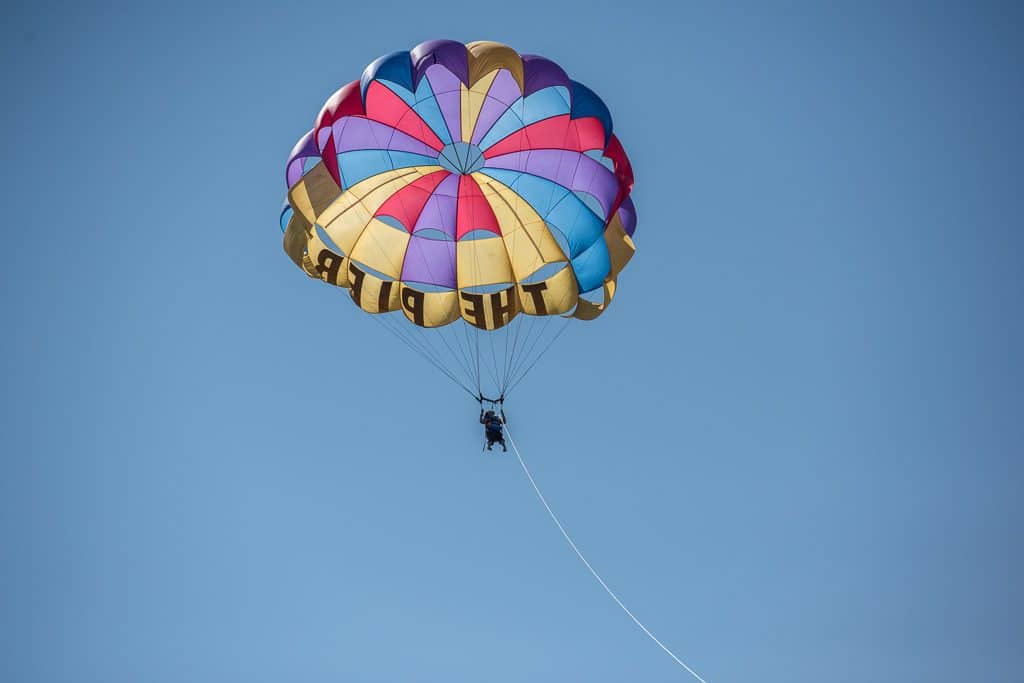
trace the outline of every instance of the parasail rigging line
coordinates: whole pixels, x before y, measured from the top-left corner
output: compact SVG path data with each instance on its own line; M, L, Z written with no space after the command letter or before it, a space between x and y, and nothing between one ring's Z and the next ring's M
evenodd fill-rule
M427 352L415 344L398 332L396 328L389 327L384 321L382 316L375 315L371 318L376 321L409 348L425 359L473 398L476 399L477 393L475 393L453 374Z
M568 327L570 321L567 319L559 330L550 340L547 344L531 363L515 378L509 378L507 388L503 389L503 393L510 393L529 373L539 362L552 346L565 331Z
M615 602L648 637L653 641L675 661L697 680L703 683L708 683L660 641L626 606L608 586L581 552L548 503L529 470L516 444L511 432L506 423L505 432L519 463L541 503L569 545L590 573Z

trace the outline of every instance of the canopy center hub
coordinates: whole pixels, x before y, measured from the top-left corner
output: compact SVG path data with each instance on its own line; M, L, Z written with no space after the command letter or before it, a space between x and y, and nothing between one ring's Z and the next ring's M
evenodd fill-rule
M441 151L438 160L439 164L447 170L457 174L464 175L472 173L482 168L485 162L482 152L478 146L470 143L462 142L454 142L444 147Z

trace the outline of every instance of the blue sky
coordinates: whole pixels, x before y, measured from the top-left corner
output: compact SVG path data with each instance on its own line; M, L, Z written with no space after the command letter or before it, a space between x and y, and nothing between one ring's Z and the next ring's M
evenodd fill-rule
M2 27L4 204L2 394L0 679L34 683L262 681L681 681L689 678L606 597L565 545L512 458L481 456L475 404L333 291L304 279L282 252L277 224L286 156L327 96L379 55L432 38L493 39L554 59L605 99L637 172L638 250L607 316L569 331L518 391L509 413L520 447L554 507L604 578L656 635L709 681L1016 681L1022 668L1021 444L1024 440L1021 297L1022 12L1015 4L669 3L610 2L26 5L9 9Z

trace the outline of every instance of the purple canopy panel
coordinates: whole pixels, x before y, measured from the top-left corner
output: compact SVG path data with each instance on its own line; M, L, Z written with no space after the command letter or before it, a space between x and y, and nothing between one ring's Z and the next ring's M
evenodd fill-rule
M627 196L621 204L619 208L618 213L623 224L626 233L630 236L634 234L637 223L637 218L634 204L630 196Z
M401 277L403 281L416 282L445 287L453 289L457 287L456 266L456 242L423 238L413 235L410 239L403 265Z
M515 102L522 96L519 86L512 75L508 70L500 69L492 84L478 116L471 140L472 144L478 144L502 114Z
M600 163L585 154L569 150L542 149L529 151L516 152L498 156L488 160L485 167L506 169L524 172L550 180L570 190L585 192L594 196L601 206L604 214L602 218L606 220L618 193L618 181L614 174Z
M287 166L286 183L289 189L293 187L301 178L303 175L304 166L302 162L305 157L300 157L290 161Z
M429 229L442 231L453 240L455 239L457 219L458 188L459 184L458 176L450 173L435 189L425 204L413 229L414 234L419 231Z
M545 58L534 55L521 55L524 67L524 90L523 95L527 96L546 87L555 86L570 87L570 79L563 69L553 62Z
M426 76L437 101L451 136L452 140L461 140L461 89L462 83L458 77L441 65L431 65L426 72Z
M303 162L304 159L311 157L319 157L320 155L313 137L313 130L303 136L294 147L288 160L286 167L286 181L289 188L295 185L304 174L306 166Z
M450 40L433 40L419 44L410 51L414 72L414 87L418 85L428 67L434 64L441 64L462 82L468 82L468 55L465 45L459 42Z
M328 141L332 134L333 129L329 126L318 129L317 131L316 144L322 155L325 151Z
M337 153L369 149L383 149L408 152L430 156L436 156L436 150L406 134L382 123L361 117L344 117L334 124L334 136Z

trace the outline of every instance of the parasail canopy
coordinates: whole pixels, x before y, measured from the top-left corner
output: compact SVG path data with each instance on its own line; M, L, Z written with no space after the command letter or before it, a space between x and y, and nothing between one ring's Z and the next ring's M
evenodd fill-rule
M401 311L402 317L381 316L381 322L474 395L504 396L535 362L526 350L544 352L550 343L536 343L553 319L592 320L605 311L615 294L618 276L634 252L635 210L630 195L634 180L629 160L613 132L610 111L593 91L568 77L562 68L541 56L523 55L500 43L437 40L379 58L327 100L310 131L297 143L286 165L287 201L281 215L285 251L309 276L348 290L355 304L371 315ZM495 381L484 393L485 365ZM523 316L531 319L530 331L523 330ZM493 365L488 367L487 346L491 345Z

